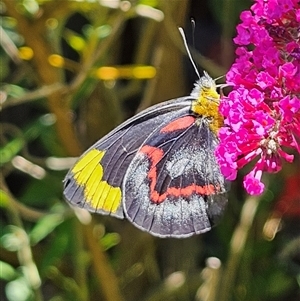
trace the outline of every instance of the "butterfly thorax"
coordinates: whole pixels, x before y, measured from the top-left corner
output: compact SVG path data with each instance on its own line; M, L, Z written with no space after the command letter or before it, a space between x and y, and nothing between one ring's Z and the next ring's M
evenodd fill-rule
M209 126L211 130L216 134L220 128L223 124L223 119L218 109L220 100L220 96L216 90L216 85L213 79L206 73L195 83L195 87L190 95L195 98L192 105L192 111L198 115L207 118L209 122Z

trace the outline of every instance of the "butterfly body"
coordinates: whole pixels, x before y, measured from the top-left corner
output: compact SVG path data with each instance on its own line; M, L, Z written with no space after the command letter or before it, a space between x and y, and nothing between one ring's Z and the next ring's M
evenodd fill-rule
M105 214L109 214L121 218L125 217L137 227L159 237L185 237L209 231L222 214L227 200L226 193L229 187L221 173L214 154L215 149L218 144L217 132L223 121L218 111L219 95L216 90L215 83L206 72L199 80L190 96L183 97L158 104L143 111L126 121L97 142L82 155L68 173L64 181L65 188L64 195L71 204L85 208L90 211Z

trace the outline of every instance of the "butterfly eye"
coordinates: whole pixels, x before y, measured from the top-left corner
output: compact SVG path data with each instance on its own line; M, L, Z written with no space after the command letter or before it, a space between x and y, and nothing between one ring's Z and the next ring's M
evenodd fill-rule
M205 88L210 89L212 86L211 81L207 80L209 79L204 78L202 84L204 89Z
M212 88L214 84L211 79L207 78L204 76L202 77L201 77L199 81L199 85L200 85L202 89L207 90L211 89Z

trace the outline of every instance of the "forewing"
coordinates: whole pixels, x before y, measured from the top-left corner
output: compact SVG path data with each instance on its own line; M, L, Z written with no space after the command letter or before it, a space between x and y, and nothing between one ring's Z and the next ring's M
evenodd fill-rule
M97 142L82 155L74 166L67 174L64 181L64 197L72 204L87 209L90 211L105 214L110 214L120 218L124 218L122 203L123 192L122 191L122 182L127 169L138 150L147 138L151 137L158 127L164 126L180 116L185 114L189 111L190 105L190 99L185 97L160 104L152 107L138 114L125 122Z
M209 128L208 120L204 118L199 118L189 115L179 117L167 125L162 126L146 140L134 157L127 170L123 184L123 204L126 217L138 227L160 237L185 237L209 231L217 219L221 216L227 202L226 192L228 189L215 158L214 152L219 140Z

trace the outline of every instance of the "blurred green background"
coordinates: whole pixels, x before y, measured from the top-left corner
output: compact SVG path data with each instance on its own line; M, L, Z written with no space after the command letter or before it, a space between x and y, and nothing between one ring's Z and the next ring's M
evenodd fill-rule
M62 180L78 155L94 142L135 112L161 101L189 94L197 77L187 57L178 28L183 26L200 74L204 69L214 78L226 73L234 59L234 46L232 42L241 11L250 7L251 0L134 0L130 1L108 0L4 0L0 2L1 18L1 81L0 100L1 110L0 161L1 167L0 186L0 282L1 288L0 299L9 301L50 300L160 301L193 300L197 301L260 300L300 300L300 223L299 160L279 174L266 179L268 191L261 198L252 198L244 194L240 179L233 183L227 211L220 224L209 233L182 240L156 238L135 228L128 222L71 209L62 198ZM191 23L192 17L196 23L194 34Z

